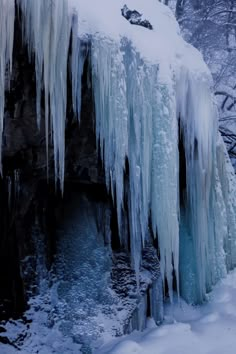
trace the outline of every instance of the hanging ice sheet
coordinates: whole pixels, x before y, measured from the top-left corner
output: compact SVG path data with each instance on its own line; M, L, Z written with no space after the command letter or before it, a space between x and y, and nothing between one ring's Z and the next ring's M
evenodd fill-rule
M205 298L206 293L210 291L213 285L226 274L226 269L228 270L235 266L235 219L234 215L235 205L235 177L230 169L232 167L227 156L224 145L217 132L217 113L209 87L210 78L204 77L200 80L194 80L188 71L182 70L180 74L177 89L177 114L181 121L181 129L185 148L186 170L186 198L185 205L181 207L180 230L180 274L181 294L190 302L202 302Z
M30 58L34 56L36 76L37 102L36 102L38 126L40 126L41 114L41 93L44 88L45 123L45 127L47 154L48 159L49 132L52 136L52 140L54 148L55 180L60 180L60 187L63 192L64 169L65 149L65 125L67 101L67 69L70 39L71 30L74 28L75 22L74 18L68 10L68 1L52 1L44 0L40 1L28 0L17 0L22 11L24 18L24 37L28 45ZM77 68L78 66L73 56L73 72L76 79L78 73ZM74 79L73 86L74 92L78 80ZM74 51L77 55L77 47L73 47Z
M128 196L131 251L134 265L137 275L140 265L141 249L149 234L149 223L150 209L153 229L158 238L160 248L162 277L168 280L169 289L172 290L172 275L174 267L178 280L178 169L177 124L175 112L174 90L172 85L159 81L159 65L149 65L142 60L129 42L125 40L120 44L98 40L92 40L92 67L95 105L96 109L96 131L100 141L100 148L104 153L107 187L111 182L112 194L116 196L117 211L119 223L124 197L124 179L125 157L127 156L129 163L129 171Z

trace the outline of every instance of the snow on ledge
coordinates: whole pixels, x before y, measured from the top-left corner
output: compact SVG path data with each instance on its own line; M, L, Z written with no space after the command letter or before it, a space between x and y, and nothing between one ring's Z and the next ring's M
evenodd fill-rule
M114 40L120 42L121 38L126 38L131 41L133 46L141 56L144 59L149 62L161 65L162 73L164 68L172 67L175 72L181 67L187 68L194 74L198 76L207 76L207 80L211 81L211 75L209 70L202 57L201 53L193 47L185 42L181 36L179 26L171 10L165 5L156 0L100 0L99 2L92 0L68 0L70 11L78 14L79 22L78 33L80 37L85 37L89 35L96 36L103 40ZM121 15L121 10L125 4L131 10L136 10L142 14L144 18L150 22L154 30L148 30L144 27L132 25ZM169 77L169 70L167 70L168 74L165 78Z

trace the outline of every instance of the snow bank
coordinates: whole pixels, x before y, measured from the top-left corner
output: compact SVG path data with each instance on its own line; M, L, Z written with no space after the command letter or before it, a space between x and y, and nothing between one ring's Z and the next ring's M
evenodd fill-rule
M122 339L117 339L101 348L96 354L129 354L134 353L141 354L145 353L152 354L188 354L191 352L193 354L235 354L236 338L236 271L229 274L227 278L219 283L209 297L209 303L200 307L192 307L183 302L179 305L175 305L166 309L165 325L156 328L150 321L149 328L141 334L136 332Z

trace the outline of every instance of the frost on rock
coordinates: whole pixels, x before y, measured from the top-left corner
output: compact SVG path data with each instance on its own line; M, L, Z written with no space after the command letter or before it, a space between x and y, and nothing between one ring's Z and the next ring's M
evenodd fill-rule
M96 131L100 141L100 147L104 154L105 168L108 188L111 183L112 195L116 196L118 220L120 227L124 196L124 187L123 178L126 156L129 162L129 179L127 191L129 210L129 220L131 239L131 251L134 268L138 274L140 264L141 250L148 238L149 232L149 215L151 209L152 226L155 234L157 234L161 253L161 270L163 279L167 278L169 289L172 289L172 259L174 268L178 271L178 177L177 123L175 115L175 103L173 99L173 88L167 89L165 85L158 85L159 77L159 70L158 65L149 65L142 60L128 41L122 43L121 48L116 44L93 40L91 57L96 115Z

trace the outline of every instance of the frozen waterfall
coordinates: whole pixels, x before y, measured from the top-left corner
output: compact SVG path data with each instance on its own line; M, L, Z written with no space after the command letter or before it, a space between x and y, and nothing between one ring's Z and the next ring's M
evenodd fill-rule
M132 261L138 279L142 250L146 242L154 235L158 240L162 279L167 281L171 300L174 278L178 292L191 302L201 302L214 283L236 265L236 207L235 178L222 141L217 134L217 114L211 94L211 76L199 53L181 39L178 27L169 10L157 1L151 0L146 8L141 0L127 0L127 5L139 7L152 23L154 31L130 25L121 15L122 1L101 0L99 9L93 9L93 0L49 0L16 0L23 16L24 30L23 36L28 46L30 58L35 61L38 127L41 120L41 95L44 90L45 131L47 146L51 135L54 148L55 178L63 190L67 96L67 81L71 79L72 87L73 109L79 120L81 101L81 80L85 60L89 62L91 72L96 121L97 142L104 164L107 188L111 193L116 206L121 242L125 248L128 243L121 231L126 207L128 209L129 231ZM14 1L1 0L4 8L0 15L0 137L3 129L5 72L10 73L13 41ZM179 136L183 144L186 169L186 185L183 191L179 187ZM125 179L126 160L129 168ZM67 75L69 66L71 78Z

